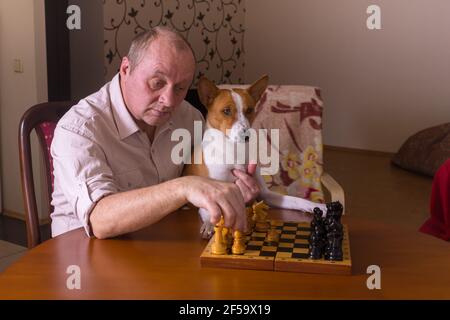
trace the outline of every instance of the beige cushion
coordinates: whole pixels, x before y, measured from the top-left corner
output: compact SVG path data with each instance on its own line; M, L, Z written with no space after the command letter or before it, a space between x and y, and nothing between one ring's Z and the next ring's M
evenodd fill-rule
M406 142L402 145L398 152L394 156L392 160L393 163L398 166L405 169L430 176L433 176L438 169L446 160L450 158L450 123L446 123L441 125L429 128L421 131L408 138Z

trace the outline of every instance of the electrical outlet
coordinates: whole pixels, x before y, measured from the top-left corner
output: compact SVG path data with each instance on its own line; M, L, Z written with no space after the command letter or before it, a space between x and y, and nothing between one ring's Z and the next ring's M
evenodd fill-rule
M19 59L14 59L14 72L19 73L23 73L23 68L22 61Z

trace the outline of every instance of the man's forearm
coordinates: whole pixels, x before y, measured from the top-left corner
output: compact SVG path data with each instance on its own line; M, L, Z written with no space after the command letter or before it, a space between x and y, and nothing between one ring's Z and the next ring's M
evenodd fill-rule
M156 185L152 186L109 195L99 201L91 213L90 218L90 222L94 235L99 239L107 238L135 231L158 221L170 213L184 205L187 201L184 192L184 185L186 177L181 177Z

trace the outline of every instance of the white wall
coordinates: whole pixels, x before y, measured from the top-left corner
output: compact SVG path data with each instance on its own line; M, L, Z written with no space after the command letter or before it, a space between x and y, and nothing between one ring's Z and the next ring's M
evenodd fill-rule
M264 73L270 74L272 84L301 84L321 86L325 100L324 119L324 143L330 145L391 152L397 151L403 141L412 134L427 127L450 121L450 1L446 0L338 0L246 0L246 63L245 74L246 82L251 82ZM366 8L371 4L379 4L382 14L382 30L371 31L366 28Z
M9 212L23 214L23 202L20 181L20 175L18 149L18 132L19 120L26 109L33 105L47 100L47 90L45 37L44 0L0 0L0 126L1 148L1 177L3 189L3 209ZM23 73L14 73L13 68L13 59L21 59L24 71ZM35 173L37 189L40 193L41 176ZM35 157L35 167L39 173L41 169L39 158ZM33 154L37 154L37 149L35 145ZM38 206L41 206L40 196Z

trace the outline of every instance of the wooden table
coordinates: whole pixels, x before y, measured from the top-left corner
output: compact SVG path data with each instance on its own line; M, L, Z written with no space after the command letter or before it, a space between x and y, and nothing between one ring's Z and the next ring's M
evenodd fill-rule
M207 242L199 237L200 220L193 210L182 210L172 214L155 225L117 239L105 240L89 239L81 228L47 241L30 251L0 275L0 299L139 299L383 299L450 298L450 243L420 233L414 228L393 223L348 216L343 220L349 227L353 268L351 276L342 276L263 271L202 268L198 259ZM369 290L365 284L369 275L365 272L369 265L379 265L381 269L381 290ZM66 272L69 265L78 265L81 270L81 290L68 290L65 282L69 276ZM281 210L272 210L271 214L275 219ZM297 214L290 212L293 217Z

